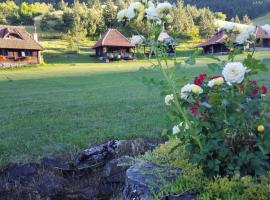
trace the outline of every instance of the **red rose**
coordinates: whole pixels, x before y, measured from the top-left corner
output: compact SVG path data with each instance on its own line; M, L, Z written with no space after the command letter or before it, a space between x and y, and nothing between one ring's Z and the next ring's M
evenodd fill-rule
M258 87L255 87L253 90L253 94L256 95L260 92L259 91Z
M268 92L268 90L266 86L264 85L262 85L262 94L267 94Z
M206 74L200 74L198 78L197 76L194 81L194 84L200 86L202 85L204 80L207 76Z
M201 102L197 101L192 105L191 105L189 109L192 115L196 116L198 114L197 111L198 107L199 109L200 103Z

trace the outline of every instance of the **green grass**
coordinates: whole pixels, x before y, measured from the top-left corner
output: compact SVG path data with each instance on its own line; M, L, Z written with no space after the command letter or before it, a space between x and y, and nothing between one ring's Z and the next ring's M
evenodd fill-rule
M149 62L142 60L131 62L100 63L97 59L89 56L89 45L94 42L86 41L82 50L76 58L66 56L65 51L65 41L54 41L54 43L45 40L41 43L48 49L43 53L47 64L43 66L0 71L0 127L0 166L9 162L28 161L49 154L66 151L71 152L98 142L110 139L126 139L140 137L160 137L160 133L166 125L165 118L165 107L160 92L157 88L150 89L140 81L143 76L159 78L159 72L146 72L138 71L139 67L150 66ZM194 67L187 67L183 73L191 79L199 73L209 72L205 65L214 61L202 56ZM270 65L269 52L259 52L255 55ZM269 73L265 73L258 78L269 86ZM185 54L185 50L180 48L178 52ZM224 55L219 57L223 59Z
M270 24L270 12L265 15L257 18L253 20L253 23L259 25Z

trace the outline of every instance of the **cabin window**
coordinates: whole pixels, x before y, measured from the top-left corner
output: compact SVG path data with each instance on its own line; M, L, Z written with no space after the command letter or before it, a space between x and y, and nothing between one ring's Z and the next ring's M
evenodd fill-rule
M27 51L23 51L19 52L19 56L21 57L32 56L33 54L34 53L30 50L25 50Z
M8 51L4 49L1 49L0 51L0 55L4 56L8 56Z

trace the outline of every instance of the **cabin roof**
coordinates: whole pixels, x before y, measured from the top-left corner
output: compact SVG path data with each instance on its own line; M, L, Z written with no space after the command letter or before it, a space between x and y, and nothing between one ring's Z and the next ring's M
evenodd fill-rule
M212 45L217 44L223 44L225 41L227 37L227 35L225 33L224 29L222 29L216 33L206 41L201 43L198 45L196 46L199 47L203 47Z
M39 43L35 41L31 35L26 31L24 27L18 26L14 26L0 25L0 48L5 49L16 49L35 50L43 50L43 48ZM7 37L11 35L14 36L11 38Z
M256 35L256 38L269 39L270 39L270 34L269 34L264 30L263 29L261 26L256 26L256 33L255 31Z
M126 47L135 47L125 36L116 29L108 29L103 35L100 40L99 39L93 47L92 47L93 49L104 46L109 46Z

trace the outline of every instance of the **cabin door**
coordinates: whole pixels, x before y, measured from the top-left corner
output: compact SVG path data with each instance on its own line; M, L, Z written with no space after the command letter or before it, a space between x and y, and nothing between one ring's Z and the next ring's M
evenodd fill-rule
M263 47L270 47L270 39L264 39L263 42Z

